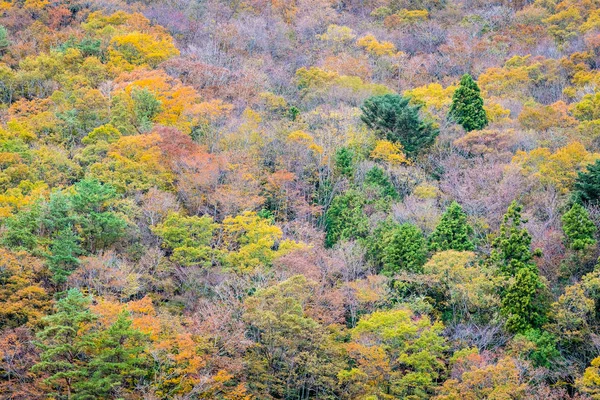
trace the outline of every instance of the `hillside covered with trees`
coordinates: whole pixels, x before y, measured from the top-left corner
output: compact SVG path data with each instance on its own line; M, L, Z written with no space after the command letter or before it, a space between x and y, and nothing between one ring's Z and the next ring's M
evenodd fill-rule
M361 400L600 399L600 0L0 0L0 399L72 399Z

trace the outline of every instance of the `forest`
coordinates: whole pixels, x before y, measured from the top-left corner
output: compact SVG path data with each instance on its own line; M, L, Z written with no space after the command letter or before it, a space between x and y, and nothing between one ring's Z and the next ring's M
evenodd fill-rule
M96 400L201 400L424 400L600 400L600 0L0 0L0 400Z

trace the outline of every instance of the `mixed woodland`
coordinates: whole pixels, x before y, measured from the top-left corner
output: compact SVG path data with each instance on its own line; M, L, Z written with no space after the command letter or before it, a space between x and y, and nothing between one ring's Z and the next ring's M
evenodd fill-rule
M600 0L0 0L0 399L36 399L411 400L600 399Z

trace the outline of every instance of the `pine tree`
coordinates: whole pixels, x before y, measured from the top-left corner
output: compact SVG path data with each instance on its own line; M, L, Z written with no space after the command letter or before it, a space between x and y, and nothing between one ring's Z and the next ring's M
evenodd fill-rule
M44 382L56 392L52 394L56 399L71 399L76 385L83 380L87 379L88 371L86 350L91 344L90 337L80 332L82 327L94 321L95 317L89 309L91 299L83 295L79 289L70 289L64 298L59 300L55 306L55 313L44 318L46 327L37 334L42 351L39 362L32 368L32 372L44 372L50 375Z
M0 25L0 53L6 51L6 49L10 46L10 42L7 29L4 26Z
M594 237L597 229L593 222L591 220L588 212L584 207L577 203L575 203L570 210L565 213L562 217L562 222L563 230L567 238L567 241L571 248L575 250L583 250L595 245L597 242Z
M351 150L345 147L342 147L336 151L335 158L335 169L340 175L348 177L352 176L354 172L353 161L353 154Z
M376 131L380 137L395 143L400 142L406 154L412 157L416 156L426 148L432 145L440 131L430 122L424 122L419 115L420 105L409 105L409 98L391 94L380 96L373 96L367 99L361 108L363 113L361 117L362 121L370 128Z
M469 251L474 250L474 245L470 238L474 231L467 221L467 216L460 205L456 202L452 202L445 211L439 223L429 238L431 250L436 251L454 250L461 251Z
M527 222L521 218L521 213L522 207L513 201L504 215L499 234L494 240L492 244L493 251L491 257L499 268L501 273L511 276L514 276L519 268L532 263L533 257L531 250L531 237L527 230L522 225Z
M52 279L56 285L60 285L64 284L69 276L79 265L78 255L83 254L80 245L80 238L73 232L72 228L68 227L59 232L57 236L53 239L50 245L50 253L48 257L48 267L52 275Z
M526 221L521 218L521 207L513 200L504 217L498 237L492 243L493 249L491 259L498 267L498 271L507 283L507 287L501 292L502 302L501 313L506 319L506 327L510 332L522 333L532 328L540 328L546 320L548 305L545 285L541 279L531 251L531 237L523 225Z
M365 176L364 185L368 187L375 188L380 196L384 198L398 199L398 194L391 181L382 168L375 166L369 170Z
M91 350L92 357L88 364L89 375L88 379L78 382L75 388L77 392L76 399L117 398L125 390L133 391L136 387L149 373L151 369L144 354L148 339L146 335L132 327L132 321L127 311L122 311L115 322L107 329L94 334L94 346Z
M548 305L544 296L539 295L546 289L539 276L536 268L523 267L519 269L503 296L501 313L506 317L506 327L509 331L522 333L534 328L539 328L546 322Z
M50 195L49 201L45 205L42 221L44 228L50 236L56 235L59 232L73 226L76 221L76 216L73 211L73 207L71 203L70 194L65 191L56 191Z
M113 243L123 235L126 224L115 212L110 209L109 202L116 198L116 193L114 188L106 184L101 184L98 180L92 179L85 179L75 184L75 192L71 198L71 202L73 206L73 210L77 215L76 223L81 231L82 238L88 251L93 252L97 249L103 248Z
M577 201L586 204L598 204L600 201L600 160L598 160L593 164L588 166L586 172L579 172L578 177L574 185L574 196Z
M411 224L406 223L401 225L394 230L384 239L385 243L383 253L384 273L390 275L399 271L407 271L416 272L420 271L427 259L427 246L423 234L419 228Z
M462 126L467 132L475 130L482 130L488 123L487 115L483 107L484 103L480 93L479 87L469 74L465 74L461 79L459 86L454 93L452 104L450 110L450 118Z
M343 194L335 197L325 215L325 224L326 232L325 243L326 247L331 247L339 241L342 240L354 239L366 236L368 233L368 220L363 210L365 199L360 193L354 190L350 190Z

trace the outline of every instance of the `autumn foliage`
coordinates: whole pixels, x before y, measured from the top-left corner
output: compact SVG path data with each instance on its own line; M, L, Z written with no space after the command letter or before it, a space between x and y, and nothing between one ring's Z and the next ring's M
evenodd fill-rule
M600 399L600 249L600 2L593 0L470 1L446 0L156 0L17 0L0 2L0 399L110 399L321 400Z

